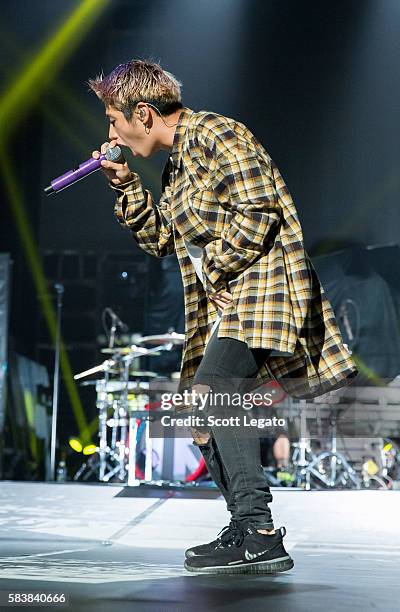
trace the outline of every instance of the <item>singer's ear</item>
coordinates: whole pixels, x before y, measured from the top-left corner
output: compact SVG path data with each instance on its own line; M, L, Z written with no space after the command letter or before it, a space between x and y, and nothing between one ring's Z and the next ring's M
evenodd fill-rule
M143 122L146 118L146 114L148 111L149 113L148 108L144 102L138 102L136 108L135 113L139 115L139 119Z

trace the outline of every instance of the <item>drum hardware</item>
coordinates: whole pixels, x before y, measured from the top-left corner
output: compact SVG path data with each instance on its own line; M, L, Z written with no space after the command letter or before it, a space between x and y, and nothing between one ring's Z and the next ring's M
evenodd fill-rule
M124 323L121 320L117 314L110 307L106 307L103 311L101 316L103 326L109 339L109 347L113 348L115 343L116 331L118 327L122 332L128 332L128 326ZM111 320L111 325L109 331L105 323L107 314Z
M148 393L149 387L149 381L138 380L140 381L131 380L128 384L128 389L132 394ZM119 380L109 380L106 389L107 393L111 394L122 390L125 384ZM93 380L83 381L78 384L81 386L97 386L103 381L100 379L95 379Z
M146 379L158 378L160 376L156 372L144 370L135 370L129 369L129 378L131 379L132 383L136 382L140 382L144 383ZM114 382L120 381L123 370L123 363L120 363L118 368L111 368L109 373L115 375L116 378L113 379L113 383Z
M129 370L129 378L133 379L138 378L142 380L145 378L158 378L158 376L157 372L152 372L148 370ZM121 374L121 368L110 368L110 374L115 374L116 376L120 376ZM115 378L113 382L116 382Z
M130 370L129 374L130 378L141 378L139 379L148 378L157 378L159 375L155 372L151 371L139 370ZM116 372L114 373L120 373L118 372L120 371Z
M389 489L392 487L392 483L390 479L380 475L380 469L378 464L372 459L366 457L362 465L362 472L361 470L363 484L363 488L372 489Z
M378 419L378 410L381 417L393 419L392 429L398 430L400 399L399 389L395 395L390 389L376 389L377 396L373 398L372 388L352 390L352 394L360 394L363 400L361 405L354 406L354 397L351 398L352 403L346 403L348 399L346 390L327 399L322 397L312 401L299 400L286 396L279 407L288 420L295 418L298 425L299 438L297 443L293 444L294 450L292 461L294 468L294 482L286 486L299 487L308 490L315 488L332 489L336 487L356 489L365 488L392 488L391 476L385 477L385 471L389 465L391 473L400 474L400 451L390 439L376 438L378 451L383 457L378 473L365 475L366 465L359 465L359 460L355 469L347 450L341 451L338 442L338 426L340 421L342 431L344 426L345 435L355 436L346 427L346 422L351 423L356 417L358 427L361 423L360 414L365 415L366 406L371 411L373 423ZM167 387L173 383L169 381L151 381L151 390L161 392L172 391ZM329 425L329 440L327 449L322 444L324 436L323 420ZM307 419L312 419L316 427L316 439L309 437L312 435L307 427ZM271 478L271 474L266 471L270 486L281 486L280 482ZM130 484L138 484L140 480L135 479L132 470ZM371 458L365 457L363 464L372 465ZM349 410L350 418L347 413L343 421L340 417ZM156 411L152 414L156 418L161 414ZM375 429L368 436L375 435ZM161 413L167 414L168 410Z
M185 335L175 332L171 332L165 334L146 336L141 338L136 341L140 344L157 344L161 345L163 344L184 345Z
M117 362L111 359L108 359L103 362L97 366L95 366L78 374L74 375L74 380L79 380L86 377L99 372L109 373L111 372L110 368L114 366Z
M157 378L160 376L155 372L143 370L130 370L129 375L130 379L134 379L129 383L134 389L134 386L140 384L144 384L148 386L148 382L143 381L143 379L148 378ZM99 379L94 379L78 383L82 386L91 385L95 386ZM115 375L120 375L121 371L119 368L110 368L108 373ZM119 383L119 380L115 379L109 382L116 385ZM140 382L135 382L134 378L135 379L140 379Z
M105 376L96 384L97 400L96 404L99 412L99 445L96 449L96 454L87 463L83 464L74 477L74 481L82 477L85 481L91 473L95 473L98 469L98 476L100 481L105 479L107 470L112 470L112 463L115 459L115 450L107 445L108 396L107 391L111 369L117 364L119 355L116 355L115 358L106 360L101 364L74 376L75 381L95 373L102 371ZM109 349L113 351L115 340L116 329L120 321L113 311L108 308L104 308L102 315L102 321L109 340ZM111 327L108 331L105 324L105 318L106 314L111 314ZM141 347L138 353L142 353ZM111 441L116 443L116 439Z
M337 450L337 418L343 410L336 406L329 405L330 415L330 449L317 453L313 451L307 429L307 400L300 400L300 433L299 442L294 445L295 449L292 458L292 462L295 468L295 486L309 490L313 484L321 485L325 488L335 488L339 486L348 486L358 489L362 487L362 480L343 454ZM317 422L320 427L319 414L317 407Z
M381 457L381 469L383 478L390 480L393 486L393 481L400 481L400 449L397 443L392 438L384 438L380 449Z
M126 427L127 422L126 414L124 408L120 404L120 400L113 400L113 415L112 419L108 419L106 423L108 427L111 427L112 436L111 439L111 448L115 453L115 449L118 447L117 436L117 427ZM112 421L112 425L110 425L110 421Z
M118 369L115 369L121 359L128 357L130 361L138 357L152 355L159 355L161 350L169 350L166 345L163 345L154 349L147 349L133 345L132 347L128 347L130 351L125 351L125 346L123 350L106 349L102 349L102 352L112 352L113 358L111 359L107 359L100 364L89 369L74 375L74 379L78 380L99 372L102 372L110 374L115 373L119 373ZM142 375L149 377L157 375L153 372ZM131 375L135 376L135 371L133 371Z
M74 378L78 380L102 371L105 377L92 381L82 381L80 385L96 385L97 405L99 416L99 443L96 454L81 466L75 475L73 480L86 479L91 475L97 473L100 481L107 482L116 477L123 481L128 473L128 484L137 484L141 482L136 477L136 459L138 426L137 419L145 420L145 481L152 481L152 447L149 432L149 414L145 406L149 401L149 383L143 380L157 377L156 372L133 369L133 363L136 358L152 355L157 356L163 352L171 350L182 341L171 334L162 334L157 344L150 348L133 345L126 347L110 347L102 349L103 353L110 354L111 358L107 359L101 364L77 374ZM110 375L117 375L119 379L110 379ZM111 439L108 445L108 434L111 429ZM154 341L157 336L151 337Z
M105 354L111 354L115 357L117 355L119 356L132 355L133 352L135 357L145 356L149 356L146 348L134 345L130 345L130 346L110 348L104 348L100 351ZM157 356L161 353L153 350L151 354Z
M376 446L378 453L374 453L374 457L365 457L362 466L363 487L371 489L392 489L395 481L399 480L399 452L396 444L391 438L382 438Z
M400 473L400 454L393 450L394 444L390 437L381 436L398 435L400 420L400 390L389 387L362 387L350 386L314 399L313 402L298 400L299 441L295 446L292 460L295 467L296 485L308 489L314 487L333 488L337 486L356 488L392 488ZM311 445L310 434L306 427L308 417L318 424L321 419L320 410L327 414L330 427L330 450L314 450ZM338 421L345 412L345 418L341 420L341 436L348 440L344 452L339 452L337 444L337 431ZM349 453L348 443L352 445L353 462L348 459ZM322 439L322 433L318 426L315 438ZM351 464L356 460L356 468Z
M120 418L114 419L116 418L111 418L107 420L107 426L113 428L124 425L125 426L127 426L129 422L129 419L125 418Z
M100 481L108 482L115 477L131 486L152 482L153 464L153 450L150 435L150 421L164 415L165 411L154 409L155 402L150 403L150 393L166 391L163 386L171 381L152 381L158 374L133 368L134 359L150 355L158 356L164 351L169 351L184 343L184 335L173 332L163 334L143 337L135 340L136 344L115 348L109 347L101 351L110 357L101 364L74 376L78 381L98 372L103 372L103 378L93 381L82 380L81 385L95 385L97 393L97 407L99 411L99 443L97 455L93 455L78 471L74 478L86 480L90 474L97 474ZM358 473L346 457L347 453L338 451L337 439L338 421L342 413L351 405L344 406L348 392L345 388L336 397L318 398L314 401L296 400L280 394L280 387L273 389L273 404L280 404L285 415L290 418L295 416L299 424L299 440L294 446L293 460L295 481L293 485L309 490L314 487L333 488L338 486L355 488L368 487L390 487L390 477L384 478L389 467L378 465L378 473L369 456L365 458ZM328 450L314 449L307 429L307 419L312 418L317 425L317 439L323 436L321 415L317 404L322 404L330 427L329 432L330 443ZM145 460L144 477L137 478L138 436L143 429ZM371 400L371 386L367 391L368 397L363 398L363 408L366 403L374 410L383 405L382 401ZM396 413L399 406L398 396L393 399L389 393L384 406ZM386 452L388 465L393 457ZM375 429L370 435L379 434ZM374 422L379 424L380 420L376 418ZM397 452L396 459L400 457ZM145 348L146 343L150 348Z
M121 381L122 385L120 402L114 403L114 421L120 420L120 424L116 427L112 427L112 438L111 449L112 455L115 462L115 466L103 474L102 479L105 482L116 476L122 481L124 480L127 472L129 481L129 466L134 457L135 458L133 470L135 475L134 479L136 483L136 469L137 427L136 417L128 417L129 409L129 375L133 360L137 357L137 347L132 347L128 354L117 355L122 365ZM146 415L146 447L145 480L151 480L152 467L151 462L152 457L151 440L149 436L149 422ZM152 354L160 354L160 351L172 350L172 343L148 349L141 348L141 356L146 356ZM129 447L133 448L132 455ZM127 467L127 457L128 459L128 470Z

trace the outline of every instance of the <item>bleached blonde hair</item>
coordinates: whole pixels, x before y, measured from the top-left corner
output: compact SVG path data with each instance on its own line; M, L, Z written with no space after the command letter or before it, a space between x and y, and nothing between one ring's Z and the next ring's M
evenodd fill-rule
M118 110L122 111L127 120L130 120L137 103L141 101L146 102L158 108L161 114L166 116L183 107L181 99L181 91L182 83L173 75L164 69L157 63L150 60L135 59L117 66L108 76L102 74L88 81L89 86L103 102L106 106L111 105Z

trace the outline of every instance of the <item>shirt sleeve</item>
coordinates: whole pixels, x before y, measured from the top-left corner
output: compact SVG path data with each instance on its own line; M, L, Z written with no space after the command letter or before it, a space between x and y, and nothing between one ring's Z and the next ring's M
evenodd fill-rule
M141 248L150 254L159 257L167 256L174 253L175 249L172 224L169 211L169 186L165 187L158 204L155 203L151 192L143 188L139 175L132 173L133 179L121 185L110 185L116 194L115 214L120 224L130 230L134 239Z
M203 254L203 272L206 279L208 292L229 290L227 283L235 278L269 250L273 243L280 224L282 211L274 183L271 166L267 157L259 155L255 146L238 137L233 130L228 129L214 140L214 150L216 159L213 188L218 198L222 198L227 202L232 215L231 223L221 234L220 238L207 244Z

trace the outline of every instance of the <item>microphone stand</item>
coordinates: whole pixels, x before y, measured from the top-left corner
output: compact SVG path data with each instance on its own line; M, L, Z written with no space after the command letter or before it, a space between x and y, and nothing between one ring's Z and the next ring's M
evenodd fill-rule
M55 460L57 436L57 418L58 410L59 388L59 372L60 356L61 334L61 324L62 302L64 287L61 283L56 283L54 286L57 296L57 310L56 327L55 350L54 372L53 379L53 391L52 414L51 446L50 461L50 480L55 480Z

